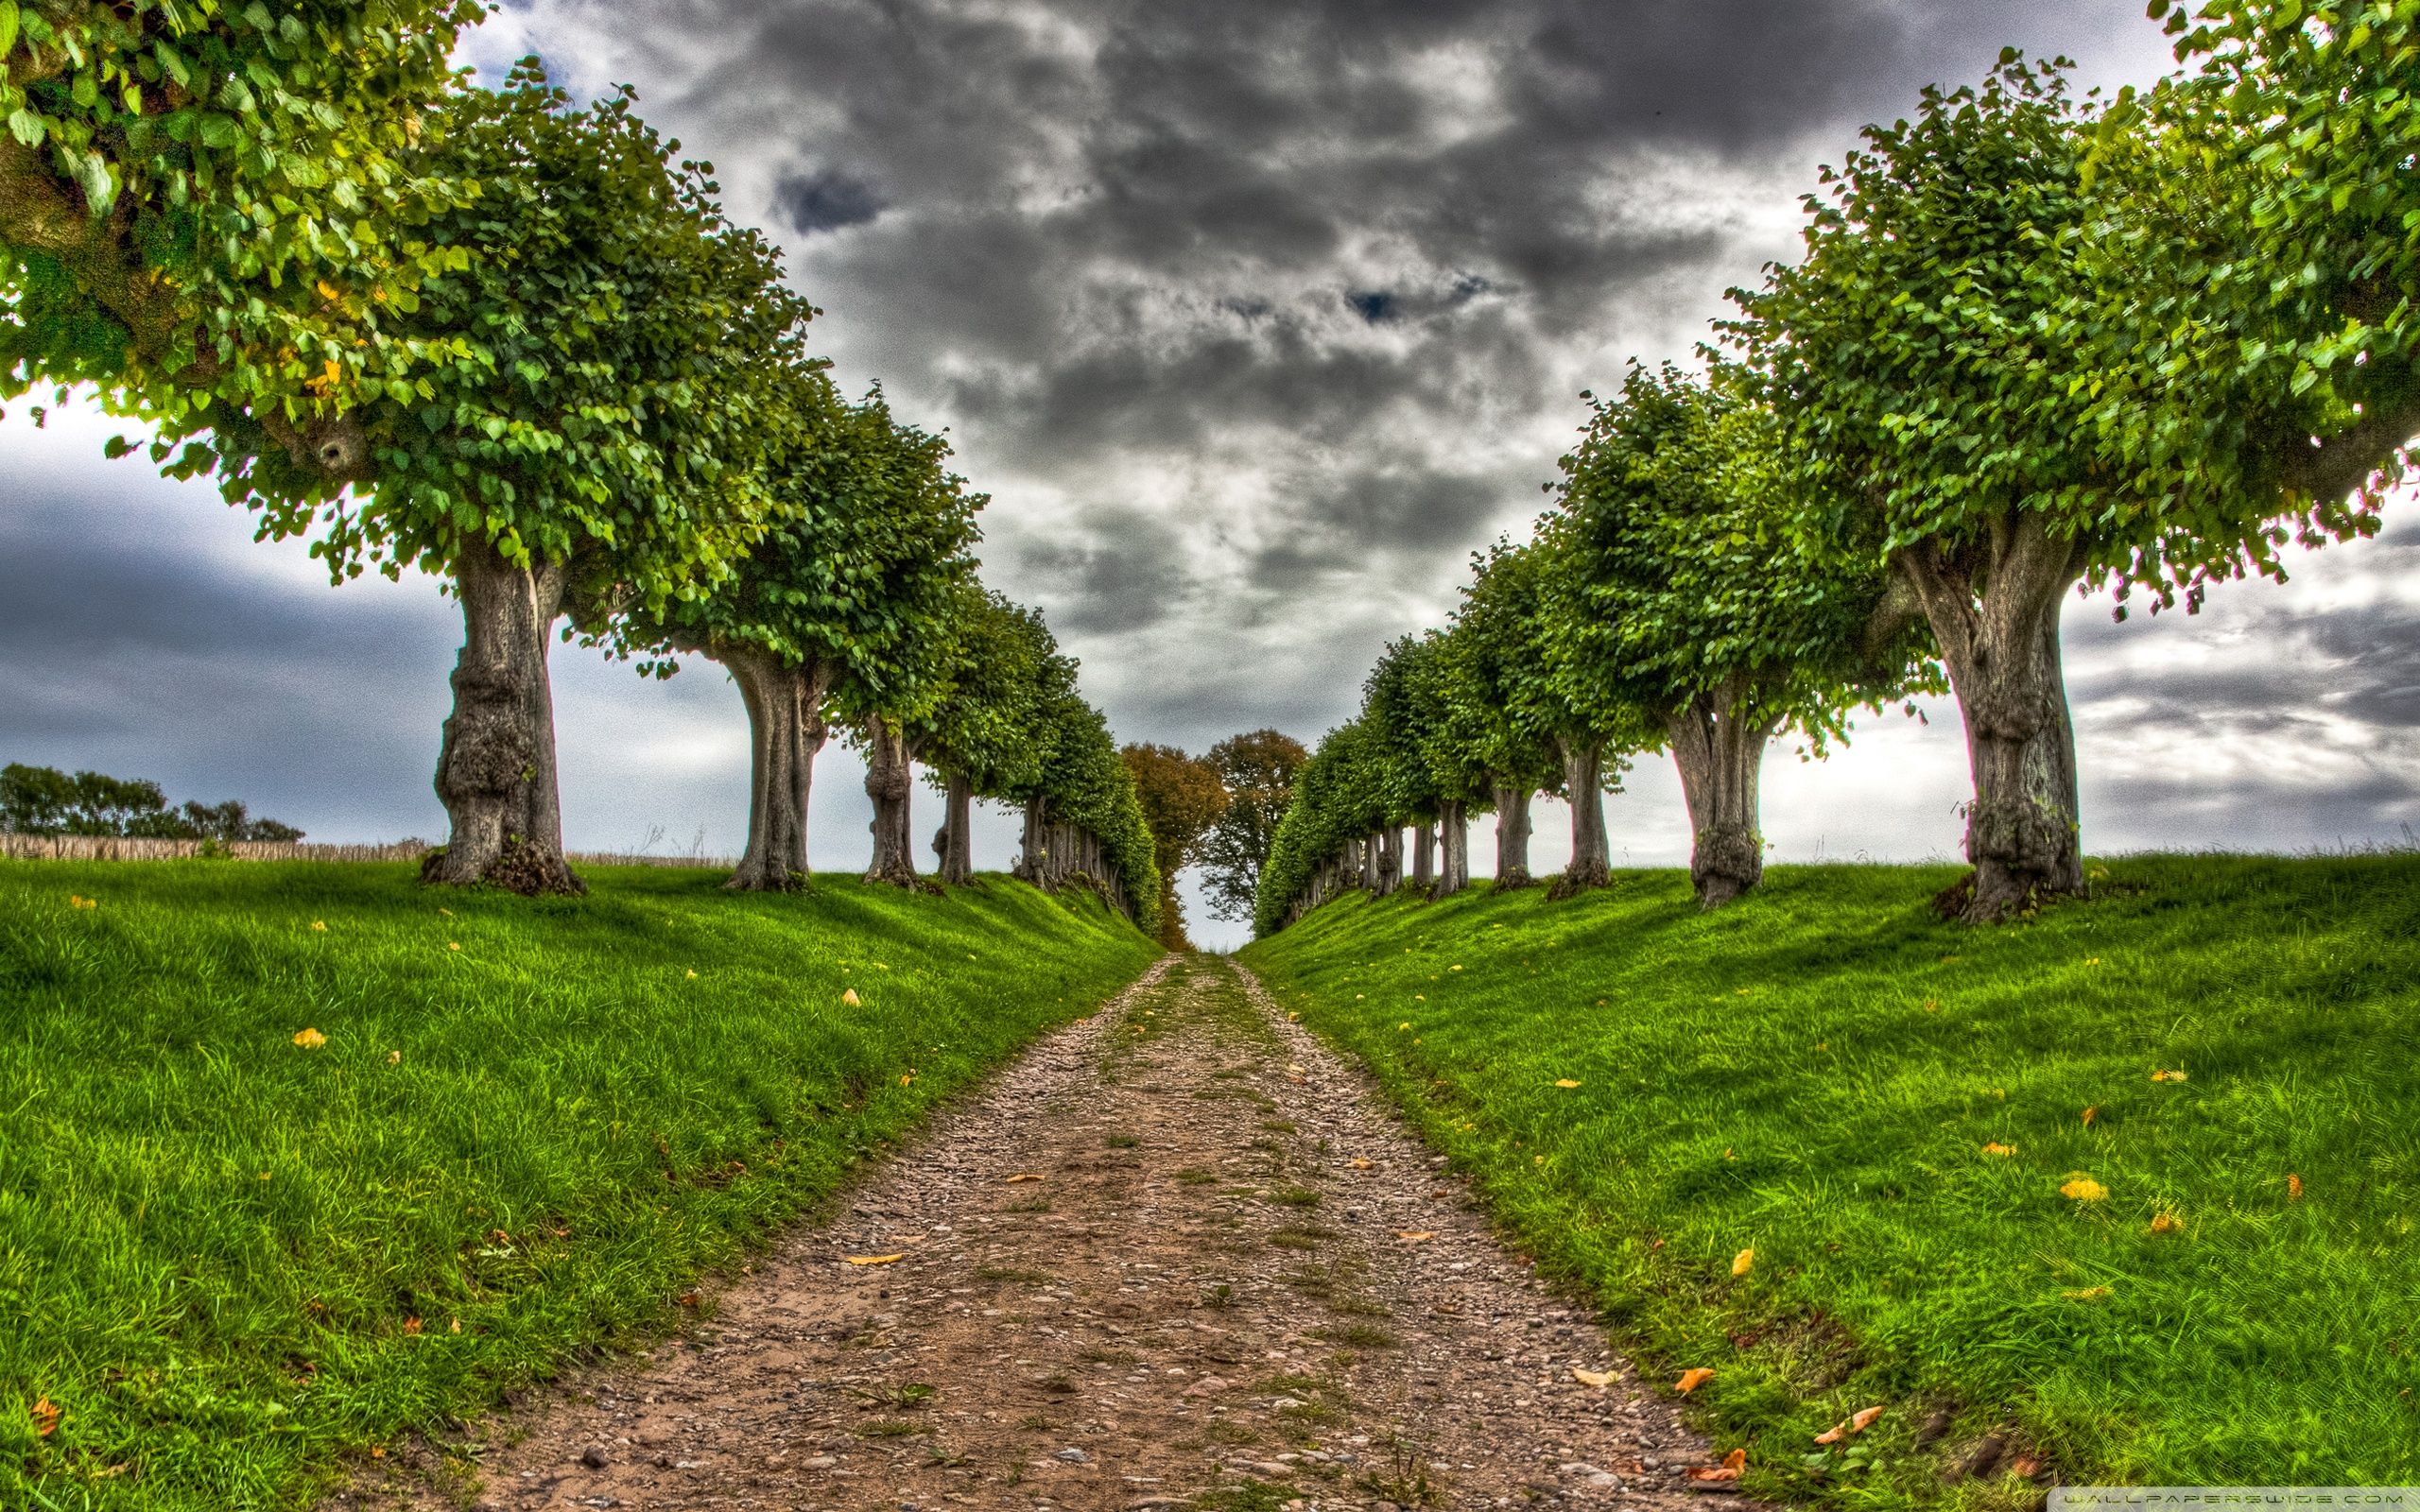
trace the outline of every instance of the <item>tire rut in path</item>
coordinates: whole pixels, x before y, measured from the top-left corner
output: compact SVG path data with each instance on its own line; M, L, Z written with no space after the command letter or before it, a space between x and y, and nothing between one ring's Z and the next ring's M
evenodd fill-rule
M1712 1456L1607 1349L1599 1329L1499 1248L1480 1213L1354 1072L1280 1011L1241 967L1214 956L1167 958L1101 1011L1046 1038L856 1191L830 1225L800 1229L718 1296L711 1322L641 1358L590 1369L487 1423L463 1452L480 1467L471 1504L499 1512L544 1509L1220 1508L1686 1504L1683 1470ZM359 1484L332 1504L445 1504L433 1488ZM1573 1366L1613 1372L1605 1389L1574 1379Z

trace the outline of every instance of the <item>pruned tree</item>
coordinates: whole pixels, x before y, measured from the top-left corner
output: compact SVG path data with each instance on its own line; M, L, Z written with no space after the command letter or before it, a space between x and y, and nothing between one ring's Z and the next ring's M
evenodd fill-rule
M776 254L761 237L722 218L708 166L684 162L637 116L630 92L578 109L526 61L500 90L461 92L429 129L432 156L476 193L431 218L424 234L461 257L389 317L403 340L460 353L413 381L346 388L348 420L369 438L372 470L362 496L320 500L280 490L246 492L253 473L219 440L221 473L260 512L264 536L307 536L339 581L373 563L392 576L412 565L447 576L466 626L435 784L453 832L423 871L434 883L493 882L524 892L580 890L562 855L547 651L564 617L592 641L647 640L666 601L707 593L760 531L765 497L760 417L802 361L801 330L812 308L781 286Z
M950 621L959 594L971 591L977 514L985 501L947 470L948 447L941 438L897 421L878 389L858 404L842 403L819 367L801 363L786 373L760 415L769 441L761 462L768 506L762 535L729 574L705 593L666 599L651 615L652 644L643 669L668 676L676 668L675 650L703 655L728 670L748 707L752 740L751 816L748 848L728 885L744 890L787 890L804 885L811 869L806 842L813 764L827 736L830 696L842 692L841 718L862 723L866 706L899 693L903 669L932 652L931 630Z
M1598 400L1580 445L1563 459L1558 499L1569 544L1567 654L1560 664L1574 698L1602 694L1660 726L1679 769L1693 829L1692 885L1703 906L1720 906L1761 881L1764 847L1758 815L1759 774L1767 742L1785 730L1798 732L1816 754L1846 734L1849 714L1937 685L1921 624L1878 559L1850 556L1800 529L1772 414L1739 392L1739 373L1719 361L1706 379L1634 364L1616 395Z
M1153 936L1159 935L1162 885L1153 845L1132 774L1121 758L1105 718L1082 699L1076 686L1077 665L1073 659L1055 653L1045 667L1045 696L1037 706L1037 736L1042 751L1041 773L1030 790L1006 795L1025 804L1024 840L1016 874L1047 890L1089 883Z
M1201 841L1198 855L1212 917L1234 922L1248 922L1253 919L1256 896L1277 826L1290 799L1296 777L1309 754L1300 742L1275 730L1268 729L1232 735L1210 747L1205 756L1229 796L1227 806Z
M1159 940L1171 950L1190 949L1176 890L1177 872L1193 862L1196 846L1227 807L1228 794L1214 765L1174 747L1137 743L1122 747L1119 755L1133 781L1144 821L1153 842L1155 862L1161 883Z
M972 834L973 803L977 797L1004 799L1032 789L1042 779L1046 748L1037 728L1055 682L1049 665L1058 655L1056 642L1038 611L1019 607L996 593L986 593L970 579L959 590L963 605L956 616L955 670L948 692L928 723L929 733L920 745L933 781L944 793L944 820L934 840L942 883L961 885L973 881Z
M1530 885L1529 850L1532 797L1561 785L1563 775L1558 750L1516 692L1538 675L1530 626L1511 588L1517 567L1491 578L1491 570L1509 559L1515 548L1500 541L1484 556L1474 556L1474 582L1465 588L1448 628L1438 689L1447 716L1432 738L1431 765L1440 766L1436 745L1449 746L1451 762L1465 762L1485 774L1489 802L1496 816L1495 886L1507 889Z
M1964 917L1992 921L2083 885L2073 732L2064 685L2058 617L2070 590L2137 585L2168 600L2180 587L2195 601L2207 580L2274 567L2274 547L2289 539L2360 533L2366 517L2340 498L2236 489L2234 475L2169 444L2174 438L2110 418L2169 380L2158 334L2180 322L2155 297L2112 297L2093 241L2126 217L2113 213L2126 176L2087 174L2102 127L2070 97L2062 63L2031 64L2011 53L1980 88L1927 91L1912 119L1866 130L1866 146L1827 177L1829 198L1810 197L1806 259L1737 297L1747 317L1725 327L1761 376L1761 394L1778 414L1806 507L1843 551L1884 558L1927 617L1965 723L1974 784L1965 844L1976 869Z
M1426 898L1436 886L1436 837L1442 794L1423 744L1421 720L1426 716L1421 683L1434 674L1429 663L1438 652L1433 643L1409 635L1390 644L1365 681L1362 718L1369 739L1368 760L1381 821L1378 892L1383 897L1403 882L1406 870L1401 850L1402 828L1409 824L1415 831L1409 882Z

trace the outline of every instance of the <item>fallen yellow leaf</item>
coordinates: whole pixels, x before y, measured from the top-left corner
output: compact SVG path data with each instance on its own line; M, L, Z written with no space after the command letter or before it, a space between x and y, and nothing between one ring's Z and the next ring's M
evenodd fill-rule
M78 909L94 909L97 907L97 900L71 894L71 907Z
M315 1049L322 1046L327 1042L326 1036L313 1027L307 1027L293 1035L293 1044L307 1049Z
M447 950L454 952L459 952L462 948L458 942L448 941Z
M62 1416L62 1410L46 1397L38 1400L30 1410L38 1437L49 1437L57 1431Z
M2304 1188L2302 1180L2297 1174L2290 1173L2288 1177L2288 1196L2290 1201L2297 1201L2302 1198Z
M1684 1371L1675 1383L1675 1390L1685 1395L1691 1393L1715 1376L1715 1370L1705 1367L1694 1367Z
M2152 1082L2183 1082L2188 1080L2187 1072L2181 1069L2175 1071L2154 1070L2152 1078Z
M2105 1285L2087 1288L2063 1291L2065 1298L2082 1300L2094 1300L2111 1295L2111 1288Z
M2149 1231L2154 1233L2167 1233L2175 1231L2182 1227L2179 1220L2169 1212L2163 1211L2156 1214L2149 1226Z
M902 1074L899 1079L899 1084L903 1086L910 1085L915 1080L915 1073L910 1070Z
M2061 1194L2080 1202L2088 1202L2103 1200L2109 1195L2108 1191L2104 1186L2089 1177L2078 1174L2063 1184L2059 1190Z
M685 979L696 979L699 973L693 969L688 969L685 972Z
M391 1050L388 1057L388 1063L391 1065L400 1064L402 1057L400 1050Z
M2097 1114L2097 1106L2087 1106L2082 1112L2082 1123L2087 1126L2091 1125L2095 1121Z
M1754 1253L1754 1248L1744 1248L1736 1255L1730 1271L1735 1278L1748 1275L1753 1267Z
M855 1266L887 1265L905 1258L904 1252L884 1255L845 1257L846 1263Z
M308 928L315 932L326 932L328 927L323 920L313 920Z
M1840 1442L1849 1430L1849 1423L1845 1419L1824 1433L1814 1436L1813 1442L1820 1445L1827 1445Z
M1882 1406L1877 1405L1855 1412L1850 1420L1852 1433L1862 1433L1884 1410Z
M1045 1180L1045 1176L1038 1174L1020 1173L1011 1175L1005 1179L1007 1184Z
M1575 1366L1571 1367L1571 1375L1582 1383L1599 1388L1608 1387L1616 1379L1615 1373L1607 1371L1591 1371Z
M1399 1240L1409 1243L1425 1242L1434 1238L1433 1231L1420 1230L1397 1230L1396 1235Z
M1981 1146L1981 1153L1989 1156L2007 1157L2017 1152L2014 1146L2000 1143L1996 1142L1990 1142Z
M1582 1083L1577 1080L1566 1078L1559 1078L1555 1084L1558 1088L1569 1090L1580 1087Z
M1374 1167L1374 1161L1365 1158L1355 1158L1349 1163L1354 1169L1370 1169Z
M861 999L853 988L844 990L840 1001L845 1005L851 1006L861 1006Z
M1398 1023L1398 1032L1407 1032L1410 1029L1411 1025L1409 1021Z

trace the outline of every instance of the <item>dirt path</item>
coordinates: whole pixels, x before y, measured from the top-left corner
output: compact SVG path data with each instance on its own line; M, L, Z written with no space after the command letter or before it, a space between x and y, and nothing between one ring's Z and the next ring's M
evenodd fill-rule
M831 1227L803 1230L717 1299L712 1324L638 1362L599 1368L486 1426L476 1484L454 1493L493 1512L545 1508L1230 1508L1704 1503L1681 1472L1709 1457L1657 1397L1637 1391L1595 1328L1502 1252L1476 1210L1353 1073L1275 1008L1240 967L1209 956L1167 960L1097 1016L1052 1035L863 1188ZM337 1504L447 1504L435 1490L360 1486ZM1616 1375L1604 1389L1576 1381L1573 1366Z

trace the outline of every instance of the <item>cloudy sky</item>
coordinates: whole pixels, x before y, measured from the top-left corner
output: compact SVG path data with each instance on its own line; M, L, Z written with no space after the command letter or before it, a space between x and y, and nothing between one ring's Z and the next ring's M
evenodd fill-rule
M2092 82L2146 81L2169 60L2136 0L534 0L507 6L465 48L482 69L534 52L578 92L633 82L650 117L717 166L732 210L780 240L845 383L881 382L903 413L952 433L964 471L988 492L986 576L1046 610L1122 737L1187 746L1272 723L1309 739L1351 712L1363 671L1386 639L1443 618L1473 547L1527 523L1584 411L1576 391L1612 379L1628 357L1686 356L1731 287L1795 251L1799 196L1869 121L1904 112L1924 82L1974 79L2006 44L2070 55ZM99 457L107 422L72 413L35 432L20 407L0 424L0 633L16 687L0 707L0 757L155 777L180 798L238 796L328 840L441 833L429 780L458 627L429 579L330 588L300 550L260 545L216 497ZM2420 819L2420 534L2397 507L2388 535L2300 563L2294 583L2224 589L2202 616L2109 625L2105 603L2075 604L2066 620L2091 848L2303 848L2398 840ZM744 837L746 752L736 694L703 663L661 686L570 650L557 658L567 827L576 847L732 852ZM1784 859L1948 855L1958 845L1964 761L1953 711L1869 722L1853 749L1816 768L1774 753L1766 824ZM1668 763L1649 762L1610 807L1616 848L1642 864L1683 858L1686 833ZM836 748L819 768L820 866L861 864L868 848L857 768ZM977 861L1005 863L1011 827L994 817ZM1560 862L1549 813L1536 860Z

